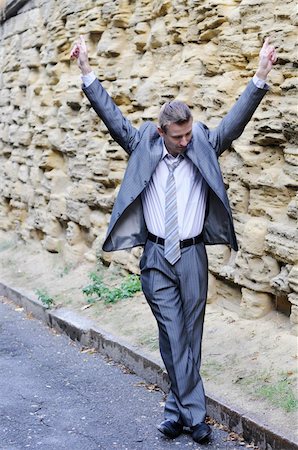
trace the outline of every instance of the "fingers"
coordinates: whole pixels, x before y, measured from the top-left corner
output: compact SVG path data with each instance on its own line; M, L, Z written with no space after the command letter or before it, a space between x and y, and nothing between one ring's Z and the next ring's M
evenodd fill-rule
M269 60L273 63L275 63L277 59L277 57L276 50L274 46L270 44L271 40L271 37L267 36L269 37L266 37L260 52L260 56L261 58L265 58Z
M76 42L71 51L70 56L71 59L77 59L79 56L81 51L83 53L88 51L87 50L87 49L84 37L82 36L84 35L80 35L79 40Z
M275 51L275 47L272 45L270 45L271 39L271 37L269 36L267 37L266 37L263 45L263 49L267 51L268 53L272 53L270 52Z
M269 36L267 37L266 37L263 45L264 47L268 47L270 43L271 39Z
M267 49L265 54L268 59L269 60L274 64L277 60L277 55L275 47L271 45L269 45Z
M85 40L83 35L80 35L80 39L79 37L81 45L85 45Z
M78 58L80 53L80 49L78 45L79 44L75 44L72 50L71 49L70 58L72 59L76 59Z
M277 59L277 56L275 48L273 48L271 52L269 54L269 58L270 60L273 64L276 63Z

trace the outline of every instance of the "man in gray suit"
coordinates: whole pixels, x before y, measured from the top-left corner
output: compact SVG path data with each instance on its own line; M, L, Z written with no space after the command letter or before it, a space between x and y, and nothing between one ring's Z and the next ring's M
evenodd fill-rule
M130 156L122 184L113 209L103 249L109 251L145 246L140 263L142 288L145 296L157 321L159 332L160 351L170 379L171 387L165 406L165 419L157 428L170 439L180 435L186 427L190 429L194 441L201 443L210 439L211 429L205 422L206 410L204 390L200 375L201 345L207 290L208 269L205 244L227 244L237 251L237 245L230 208L217 158L223 151L229 148L233 140L239 137L268 89L265 80L277 58L275 50L267 37L261 51L257 72L231 110L221 121L217 128L211 130L201 122L194 122L190 109L184 103L176 101L167 103L161 108L158 127L150 120L137 129L123 115L93 73L88 61L88 54L84 39L80 37L71 52L71 58L77 58L82 74L83 90L95 111L107 127L112 137Z

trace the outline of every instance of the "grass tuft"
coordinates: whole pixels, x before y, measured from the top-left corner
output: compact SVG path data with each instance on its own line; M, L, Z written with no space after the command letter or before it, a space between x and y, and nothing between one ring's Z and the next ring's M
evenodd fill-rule
M273 405L283 409L287 412L298 411L298 400L295 394L295 387L297 384L297 378L292 371L290 375L286 373L282 372L278 374L278 378L272 380L272 374L268 372L262 373L250 373L237 378L234 382L240 385L253 395L265 399Z
M288 379L285 378L276 382L277 383L273 383L266 385L260 386L257 390L257 395L267 399L274 405L280 407L286 411L290 412L298 410L298 399L296 398L292 388Z

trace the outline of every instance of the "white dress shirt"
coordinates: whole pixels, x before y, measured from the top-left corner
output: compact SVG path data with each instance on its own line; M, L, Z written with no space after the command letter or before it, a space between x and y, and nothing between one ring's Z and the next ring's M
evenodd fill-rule
M208 186L198 170L187 156L185 156L174 172L174 176L176 185L178 220L179 232L180 240L194 237L198 235L202 232L205 215L208 190ZM146 188L142 193L142 202L145 221L149 232L161 238L165 238L165 195L166 183L169 170L163 158L169 153L163 144L163 155ZM94 81L96 77L93 71L88 74L81 76L83 84L87 87ZM257 88L264 88L267 81L260 79L254 74L253 81ZM175 159L173 156L169 155L170 161Z
M207 184L199 172L190 159L185 156L175 170L174 175L176 187L177 205L179 233L180 240L182 240L199 235L202 230L204 221L208 188ZM169 171L166 163L164 159L167 154L169 162L175 162L175 157L169 155L164 144L163 149L163 155L146 188L142 193L142 198L144 217L149 232L159 237L165 238L165 198L166 184Z

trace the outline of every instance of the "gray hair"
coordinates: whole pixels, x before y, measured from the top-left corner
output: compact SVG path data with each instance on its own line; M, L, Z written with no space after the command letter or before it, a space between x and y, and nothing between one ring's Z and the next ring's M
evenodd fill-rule
M171 101L173 102L168 102L164 104L161 108L158 119L160 128L166 133L166 127L172 123L181 124L187 122L192 118L192 114L189 107L184 103L180 101Z

